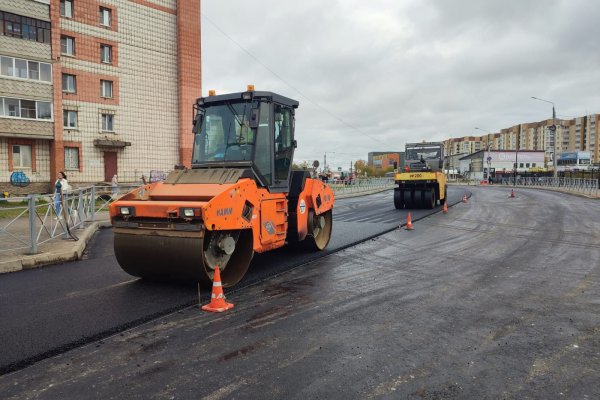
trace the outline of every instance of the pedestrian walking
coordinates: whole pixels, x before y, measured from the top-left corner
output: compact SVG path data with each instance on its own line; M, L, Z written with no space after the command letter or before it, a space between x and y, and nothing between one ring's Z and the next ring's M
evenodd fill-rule
M65 172L61 171L57 174L57 179L55 183L55 210L57 215L57 219L62 219L61 212L62 208L61 204L63 199L63 196L70 188Z
M115 176L114 174L111 181L112 191L112 195L114 199L117 196L118 192L118 177L116 173Z

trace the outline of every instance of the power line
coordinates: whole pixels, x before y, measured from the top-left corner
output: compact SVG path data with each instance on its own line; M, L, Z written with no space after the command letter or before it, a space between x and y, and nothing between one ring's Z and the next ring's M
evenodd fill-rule
M303 97L308 101L319 108L326 113L349 128L361 134L369 137L374 140L387 146L388 144L377 138L367 133L362 131L346 122L312 99L297 88L288 82L282 77L270 68L257 57L229 35L213 21L203 13L200 14L216 29L249 56L278 79Z

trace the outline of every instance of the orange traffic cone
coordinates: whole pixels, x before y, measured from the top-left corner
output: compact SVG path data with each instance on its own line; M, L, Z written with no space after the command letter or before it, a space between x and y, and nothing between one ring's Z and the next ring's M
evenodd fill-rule
M412 220L410 212L409 211L407 218L406 226L405 229L409 230L413 230L414 228L412 222Z
M468 201L467 195L465 194L464 194L462 202L465 203L469 202Z
M214 274L213 285L212 289L211 300L209 304L202 306L202 310L206 311L215 312L222 312L234 307L234 304L226 302L222 287L220 275L220 270L218 266L215 269Z
M511 191L510 197L513 198L517 197L516 196L513 188Z
M448 210L447 201L445 201L443 207L442 211L444 212L442 213L448 213Z

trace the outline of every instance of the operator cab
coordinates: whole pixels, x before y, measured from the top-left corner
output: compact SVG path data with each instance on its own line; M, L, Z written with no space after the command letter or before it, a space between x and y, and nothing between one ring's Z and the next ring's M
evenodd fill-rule
M268 188L271 192L286 191L289 187L293 156L296 143L294 138L295 110L300 104L296 101L271 92L254 91L250 85L247 92L222 95L214 95L211 90L208 97L198 98L194 106L195 113L194 124L194 142L192 160L192 169L216 167L250 169L260 186Z
M417 143L411 144L407 143L405 150L405 162L411 172L439 171L443 170L444 151L443 143Z

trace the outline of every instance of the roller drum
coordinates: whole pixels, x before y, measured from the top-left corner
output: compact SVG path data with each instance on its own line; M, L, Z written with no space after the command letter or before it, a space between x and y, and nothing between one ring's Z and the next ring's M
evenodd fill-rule
M117 260L123 270L132 275L150 280L189 283L199 282L204 286L211 286L214 274L214 268L218 265L221 270L222 285L226 287L233 286L241 280L247 271L254 253L252 245L252 230L237 231L235 246L230 245L228 249L232 252L225 257L222 252L211 245L211 238L218 239L219 232L207 232L206 237L200 233L191 237L188 233L133 229L123 229L115 228L114 239L114 249Z

